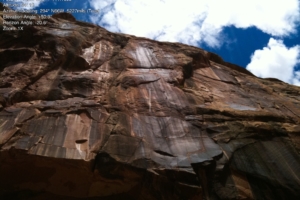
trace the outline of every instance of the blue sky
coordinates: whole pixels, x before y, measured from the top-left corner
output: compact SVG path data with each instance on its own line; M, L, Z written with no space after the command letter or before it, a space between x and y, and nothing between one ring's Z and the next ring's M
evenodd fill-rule
M273 77L289 83L300 86L300 0L294 0L183 0L88 0L84 1L80 0L71 0L71 2L63 2L55 0L48 0L44 2L37 0L34 6L38 9L41 8L61 8L94 9L100 12L97 14L73 14L78 20L90 22L97 24L113 32L120 32L149 38L161 41L179 42L199 47L218 54L226 61L236 64L247 69L257 76L262 77Z

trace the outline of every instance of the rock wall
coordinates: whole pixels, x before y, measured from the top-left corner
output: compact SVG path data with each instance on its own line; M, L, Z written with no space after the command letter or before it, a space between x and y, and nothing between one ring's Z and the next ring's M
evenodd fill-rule
M177 43L159 42L129 35L112 33L96 25L77 21L69 14L57 14L48 20L47 26L32 26L24 27L24 31L3 31L0 24L0 197L8 199L72 199L76 198L93 199L192 199L297 199L300 195L300 88L274 79L260 79L241 67L225 62L219 56L198 48Z

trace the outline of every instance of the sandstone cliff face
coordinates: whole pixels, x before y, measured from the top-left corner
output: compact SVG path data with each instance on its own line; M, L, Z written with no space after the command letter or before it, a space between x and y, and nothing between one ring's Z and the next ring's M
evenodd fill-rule
M224 61L218 56L201 49L177 43L160 42L128 35L111 33L100 27L90 24L77 21L67 14L59 14L48 20L48 25L25 27L23 31L0 31L0 176L0 195L4 198L43 199L71 199L75 198L128 199L295 199L300 196L300 88L272 79L259 79L244 69Z

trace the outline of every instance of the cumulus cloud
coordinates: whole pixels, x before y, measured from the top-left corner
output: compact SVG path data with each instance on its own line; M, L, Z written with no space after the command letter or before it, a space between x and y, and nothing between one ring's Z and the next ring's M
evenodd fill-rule
M256 50L251 57L251 61L246 68L250 71L257 76L264 78L273 77L281 80L288 83L300 86L300 71L294 71L297 65L300 64L300 47L299 45L289 48L284 45L282 40L277 40L273 38L270 38L268 45L261 50Z
M300 71L297 71L297 73L296 71L292 81L292 84L299 86L300 86Z
M23 5L24 1L14 1L17 2L18 6L12 8L15 10L31 10L36 8L40 6L42 2L43 1L33 1L27 2L24 4Z
M208 46L215 47L222 45L222 31L224 27L233 25L238 28L246 28L254 26L264 32L274 36L286 36L296 31L296 26L300 19L300 4L298 0L242 0L203 0L199 1L191 0L153 0L149 1L139 0L90 0L89 3L92 8L100 10L100 15L91 16L90 20L94 23L103 26L111 31L127 33L163 41L179 42L199 46L199 43L205 42Z

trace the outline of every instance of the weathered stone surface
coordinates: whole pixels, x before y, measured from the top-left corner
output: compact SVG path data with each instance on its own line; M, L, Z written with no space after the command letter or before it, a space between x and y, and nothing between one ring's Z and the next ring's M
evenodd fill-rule
M128 35L111 33L100 27L90 24L77 21L67 14L60 14L48 20L47 26L38 26L26 27L24 31L0 32L0 148L0 196L6 198L43 199L47 198L58 199L88 198L167 199L295 199L300 196L300 88L272 79L259 79L244 69L224 61L218 56L198 48L177 43L165 43Z

